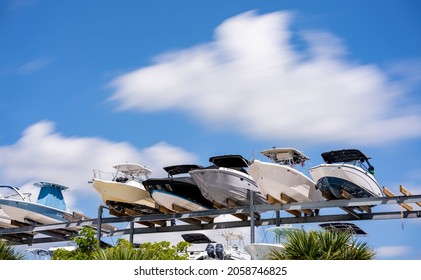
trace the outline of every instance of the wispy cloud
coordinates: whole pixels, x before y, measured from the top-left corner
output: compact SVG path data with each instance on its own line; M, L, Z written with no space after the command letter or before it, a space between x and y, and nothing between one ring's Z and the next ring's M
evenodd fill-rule
M334 142L363 145L374 145L421 136L421 106L412 106L407 90L399 83L389 78L387 74L375 65L366 65L347 59L345 55L347 51L340 38L326 31L301 31L294 34L290 27L292 16L289 12L279 12L263 15L249 12L229 19L216 28L214 41L182 50L163 54L155 59L154 64L119 76L108 84L114 90L111 99L118 101L120 110L140 110L144 112L178 109L187 112L194 118L213 128L240 132L250 137L273 140L290 140L313 143ZM294 35L306 43L304 48L296 49L291 39Z
M26 75L40 70L45 68L49 65L55 60L51 58L38 58L24 64L20 66L15 69L15 73L22 75Z
M188 162L195 162L196 156L178 147L162 142L152 146L140 149L126 142L112 142L104 139L91 137L66 137L55 131L54 124L48 121L43 121L28 127L23 133L21 138L14 144L0 147L0 157L5 160L0 161L0 178L3 183L29 189L33 182L42 181L50 181L70 186L73 190L65 195L69 205L75 204L75 196L98 196L88 182L93 176L93 169L112 172L115 164L123 162L136 162L150 167L154 171L153 176L165 176L163 166Z
M376 249L376 257L379 258L396 258L408 254L411 250L409 247L405 246L383 246L385 247L380 247Z
M36 0L7 0L9 7L9 9L14 10L16 10L24 8L29 6L33 4Z

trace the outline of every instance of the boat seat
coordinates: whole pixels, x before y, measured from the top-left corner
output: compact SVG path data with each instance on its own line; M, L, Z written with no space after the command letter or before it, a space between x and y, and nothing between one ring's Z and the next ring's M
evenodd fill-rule
M116 180L116 182L123 183L127 182L129 179L126 177L117 177Z

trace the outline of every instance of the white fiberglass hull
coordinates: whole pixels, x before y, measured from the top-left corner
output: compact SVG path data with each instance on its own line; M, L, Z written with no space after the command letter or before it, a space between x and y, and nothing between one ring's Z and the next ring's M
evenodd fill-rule
M270 196L278 200L280 199L282 194L287 196L298 202L322 201L323 198L320 192L314 187L316 186L315 182L302 173L288 166L254 160L252 164L248 167L248 172L257 184L261 192L265 196L271 195Z
M185 198L181 197L169 192L163 191L153 190L151 194L152 198L160 205L170 210L176 211L177 212L175 208L178 206L189 211L202 211L209 210L209 208L207 208L199 204Z
M0 228L5 228L14 227L11 224L11 220L9 216L0 208Z
M250 200L249 191L254 191L254 204L264 204L268 202L262 197L259 189L251 176L242 172L222 167L217 169L197 169L189 172L189 173L196 183L204 197L211 201L214 201L222 205L227 206L229 199L234 201L240 205L250 205Z
M11 220L15 220L24 223L28 223L35 222L41 224L51 224L65 222L69 221L65 217L66 214L71 215L71 213L47 206L31 202L20 201L5 199L0 199L0 206L6 215L9 216Z
M269 260L269 256L272 252L276 252L281 253L281 251L285 248L284 245L280 244L260 243L253 243L255 244L250 244L245 246L245 251L251 256L251 260Z
M326 192L331 194L337 198L342 198L341 192L344 190L353 196L358 198L371 197L382 197L383 195L380 187L372 174L357 166L346 164L322 164L310 169L310 174L317 184L317 185L321 192Z
M154 208L155 206L155 202L150 196L149 192L145 190L143 185L141 183L133 181L129 181L125 183L98 179L93 179L93 186L98 193L101 197L102 200L105 204L108 201L142 205Z

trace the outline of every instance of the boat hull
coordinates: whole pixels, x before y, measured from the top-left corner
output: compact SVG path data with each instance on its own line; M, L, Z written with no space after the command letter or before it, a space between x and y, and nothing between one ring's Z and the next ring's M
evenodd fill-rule
M224 206L229 205L228 200L232 200L238 205L250 205L250 198L249 191L254 191L254 204L264 204L269 203L262 196L259 189L253 179L249 175L239 171L221 167L217 169L198 169L188 172L197 184L202 193L208 200L216 202Z
M1 206L0 209L0 228L5 228L14 227L11 224L11 220L9 216L1 209Z
M212 209L212 203L203 196L193 179L190 177L181 177L170 179L149 179L142 182L146 189L150 194L154 201L160 205L170 210L177 212L176 205L187 211L200 211Z
M374 176L361 168L357 166L345 164L322 164L310 169L310 173L312 177L317 183L318 189L327 197L331 196L335 199L339 199L343 198L342 192L345 191L354 197L358 198L381 197L383 196L381 189L374 177Z
M322 195L316 188L316 183L312 180L302 173L288 166L272 163L262 162L255 159L248 169L248 172L257 184L262 194L267 197L268 195L278 200L281 199L282 195L285 195L298 202L323 201Z
M6 215L9 216L11 220L15 220L24 223L31 223L33 222L41 224L51 224L65 222L69 221L65 217L66 214L71 216L71 213L50 207L35 203L31 202L20 201L4 199L0 199L0 206Z
M255 244L250 244L245 246L245 250L250 256L252 261L253 260L270 260L269 256L272 252L276 252L281 253L284 248L285 248L284 245L280 244L260 243L253 243Z
M189 211L202 211L209 210L209 208L203 206L190 200L170 192L163 191L153 190L151 194L152 198L160 205L170 210L172 210L178 212L177 210L177 206L178 206Z
M140 182L130 181L126 183L97 179L93 179L93 186L98 193L101 197L102 201L107 204L108 201L113 202L118 202L132 204L137 204L146 206L151 208L155 207L155 201L151 197L148 191L144 189L144 187Z

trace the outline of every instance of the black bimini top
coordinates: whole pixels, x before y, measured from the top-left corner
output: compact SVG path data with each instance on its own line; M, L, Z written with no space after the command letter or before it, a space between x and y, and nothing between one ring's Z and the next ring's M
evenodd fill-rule
M171 176L179 174L185 174L194 169L204 168L202 166L191 164L185 164L183 165L176 165L164 167L164 170L169 174L167 175Z
M182 234L182 238L186 241L193 244L210 243L215 243L215 242L205 235L201 233L191 233L187 234Z
M332 163L344 162L348 162L358 160L362 162L367 161L369 158L364 154L360 151L356 149L345 149L341 150L336 150L322 153L321 155L325 162L329 164Z
M223 155L221 156L217 156L209 158L209 161L213 164L219 167L232 168L245 168L249 166L249 161L240 155Z
M329 223L319 224L319 226L326 230L330 231L335 230L341 231L345 231L349 232L354 235L362 235L367 236L367 233L355 224L351 223L331 222L333 223Z

